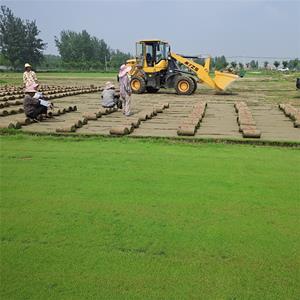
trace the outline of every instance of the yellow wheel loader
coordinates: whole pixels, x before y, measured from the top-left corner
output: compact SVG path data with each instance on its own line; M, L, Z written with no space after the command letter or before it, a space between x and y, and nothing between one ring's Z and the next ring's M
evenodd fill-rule
M168 43L160 40L143 40L136 43L136 58L128 60L126 63L132 67L131 74L131 86L133 93L142 93L146 92L153 93L157 92L161 88L175 88L176 93L180 95L190 95L194 93L197 87L197 83L203 83L218 91L223 91L232 82L240 76L230 73L215 71L215 75L213 79L209 74L210 62L210 57L205 58L204 66L191 60L200 57L185 56L179 55L172 52ZM186 67L181 69L178 63Z

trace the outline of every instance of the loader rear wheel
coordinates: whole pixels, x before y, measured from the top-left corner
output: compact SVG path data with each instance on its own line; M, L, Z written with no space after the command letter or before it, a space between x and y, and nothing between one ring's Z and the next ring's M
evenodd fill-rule
M132 92L138 94L144 93L146 89L146 84L145 80L141 77L135 77L137 76L133 77L132 78L130 83L132 91Z
M194 92L195 86L193 79L189 78L191 77L179 76L176 81L175 84L175 89L177 94L180 95L190 95Z
M147 92L150 93L155 93L159 91L159 88L156 88L149 86L147 87L146 88Z

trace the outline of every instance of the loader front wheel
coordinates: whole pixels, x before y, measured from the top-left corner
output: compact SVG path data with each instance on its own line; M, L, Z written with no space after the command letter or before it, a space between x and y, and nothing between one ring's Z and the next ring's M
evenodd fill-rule
M176 81L175 84L175 89L177 94L180 95L191 95L195 90L195 84L193 80L189 77L181 76L179 76Z
M145 92L146 88L146 84L145 80L141 77L134 76L136 77L132 77L130 84L131 86L132 92L136 94L140 94Z

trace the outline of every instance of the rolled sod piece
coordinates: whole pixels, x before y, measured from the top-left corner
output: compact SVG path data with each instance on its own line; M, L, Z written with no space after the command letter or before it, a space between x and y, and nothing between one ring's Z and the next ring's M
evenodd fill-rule
M285 108L285 104L280 104L278 105L279 109L283 111Z
M137 117L141 120L139 121L146 121L147 119L147 113L145 112L140 112Z
M80 118L81 121L83 125L89 124L88 123L88 119L84 117Z
M62 127L56 129L56 132L75 132L76 130L76 126L74 125L70 125Z
M97 118L101 118L102 115L101 112L98 111L96 112L95 113L97 117Z
M9 110L8 113L9 114L11 115L18 114L18 110L12 109L13 110Z
M187 126L182 126L178 128L177 133L177 135L184 136L194 136L195 134L196 129L195 127L190 125L185 125Z
M13 123L14 125L15 130L16 129L20 129L22 127L20 123L17 121Z
M141 122L141 120L139 118L135 117L127 117L125 121L124 120L124 125L129 125L135 127L133 128L138 128Z
M200 118L196 116L189 116L185 118L182 122L182 124L196 124L200 123Z
M243 117L243 118L238 117L238 124L241 125L247 125L256 126L256 123L253 118L247 118Z
M298 119L293 122L295 128L300 128L300 119Z
M8 129L6 128L10 129L14 129L15 127L16 126L12 123L7 123L9 124L0 124L0 128L4 129Z
M188 116L188 118L196 118L200 120L201 119L202 121L202 113L198 112L191 112Z
M73 106L72 107L72 111L77 111L77 106L75 105Z
M106 115L107 114L107 110L104 108L100 108L98 112L102 114L100 115Z
M77 120L74 125L75 125L76 128L80 128L84 125L83 124L81 120Z
M167 102L166 102L162 103L162 104L164 108L165 109L169 108L169 103Z
M201 111L202 113L205 109L205 106L201 106L203 105L195 107L194 107L192 111L199 112Z
M123 127L123 125L128 128L130 134L131 133L133 132L135 127L134 126L131 122L129 123L126 122L122 124Z
M247 131L248 130L257 130L257 127L252 125L243 125L243 124L239 126L239 131L242 132L245 130Z
M25 126L31 124L31 119L26 117L21 117L23 118L19 118L16 120L18 124L19 123L21 126Z
M22 104L22 102L18 100L14 100L16 101L13 101L9 103L6 104L13 105L18 105Z
M294 121L298 119L300 119L300 111L299 111L297 109L293 110L290 114L290 118Z
M59 109L56 110L51 112L52 116L59 116L61 114L61 110ZM50 113L50 112L49 111L49 113Z
M1 109L5 107L4 103L0 103L0 107Z
M156 110L156 113L162 113L164 109L165 108L163 104L159 105L155 105L154 108L155 112Z
M152 118L154 115L152 110L147 110L146 113L147 119L152 119Z
M24 111L24 109L23 108L19 108L17 111L19 112L17 113L23 113Z
M257 130L246 129L248 130L243 130L242 133L243 137L246 138L260 138L261 136L261 131L256 129Z
M86 112L81 115L88 120L97 120L98 117L97 117L96 113L92 113Z
M242 106L247 106L245 102L243 101L239 101L234 103L234 107L237 107L238 108Z
M114 127L110 129L110 134L113 135L128 135L130 132L127 126L117 126L119 127Z
M296 113L297 115L297 109L291 106L286 106L284 111L286 116L291 117L293 117Z
M154 107L153 109L154 115L157 115L159 113L163 113L163 109L160 107Z

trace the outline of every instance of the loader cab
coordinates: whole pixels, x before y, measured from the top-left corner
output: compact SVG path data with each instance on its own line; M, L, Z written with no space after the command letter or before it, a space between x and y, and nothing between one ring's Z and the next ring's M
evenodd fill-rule
M170 47L168 43L163 41L157 40L144 40L136 43L136 56L138 64L147 73L154 73L162 71L167 69L168 63L168 58L170 51Z

